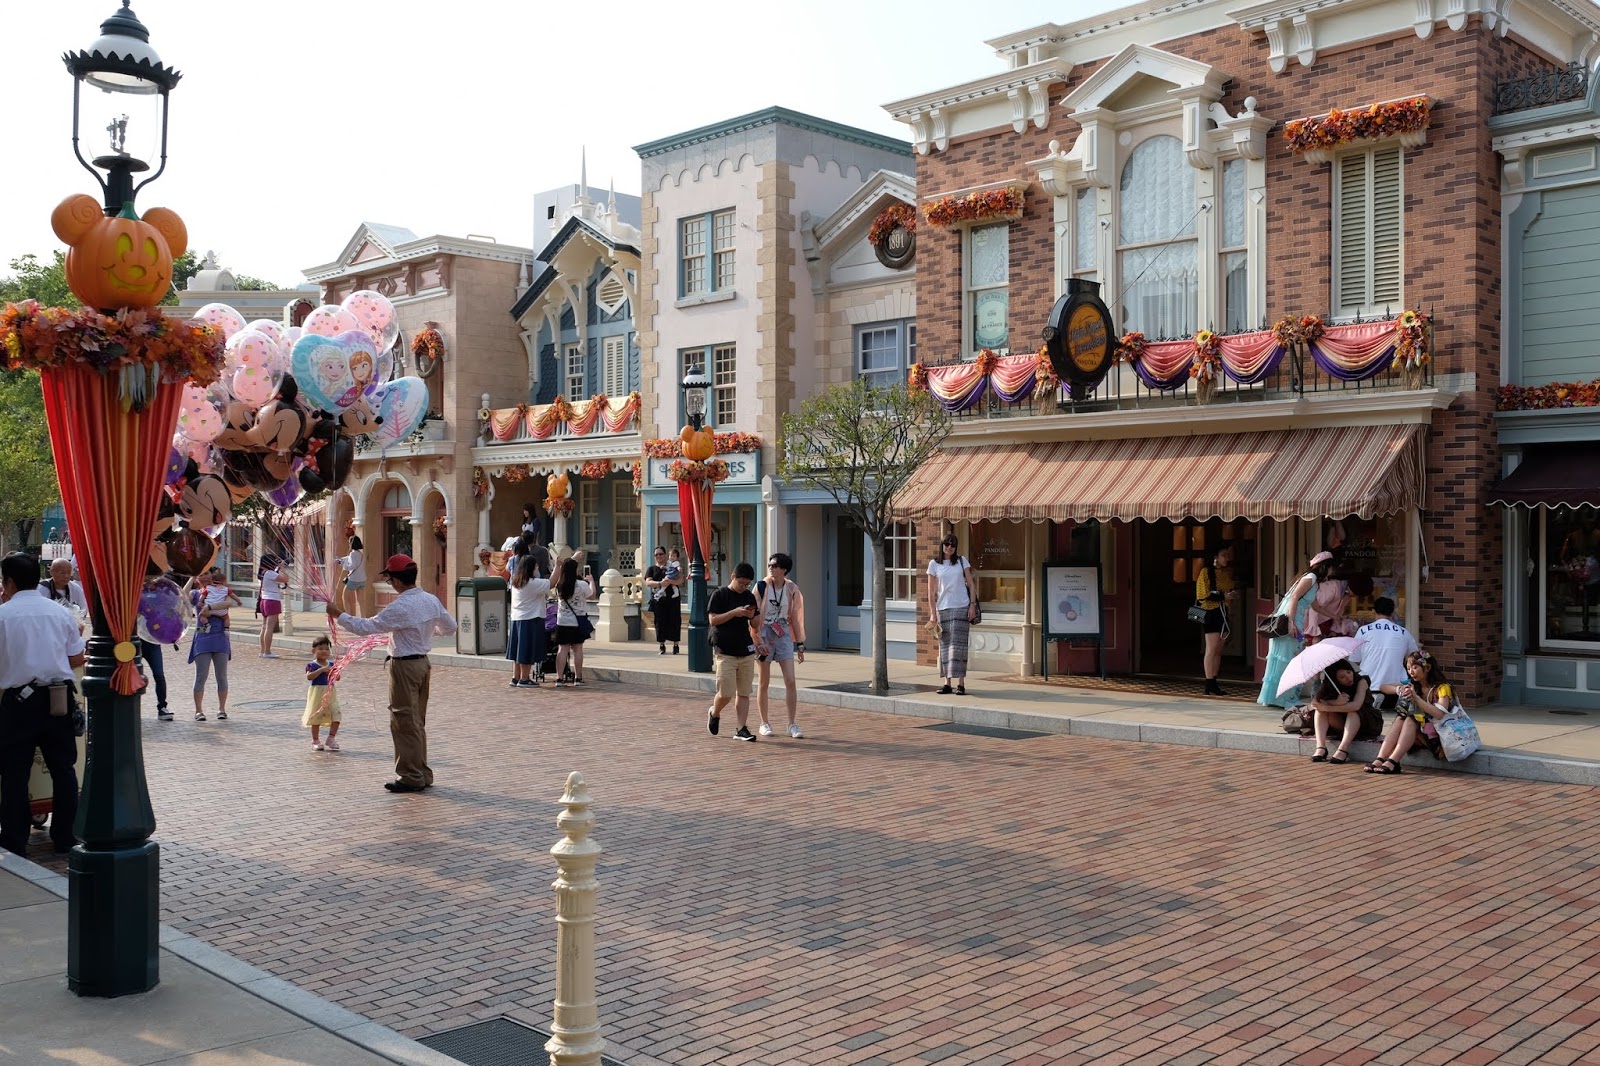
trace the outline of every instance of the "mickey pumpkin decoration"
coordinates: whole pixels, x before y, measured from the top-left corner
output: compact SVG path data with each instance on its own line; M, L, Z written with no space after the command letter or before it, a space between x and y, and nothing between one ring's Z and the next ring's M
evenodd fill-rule
M682 453L687 459L703 462L711 458L715 452L715 435L712 427L703 427L699 431L685 425L680 435Z
M158 306L171 288L173 260L187 249L186 225L174 211L158 207L147 210L142 219L129 202L118 215L107 217L96 199L84 194L75 194L62 201L52 213L51 225L58 238L68 246L65 262L65 276L71 290L89 307L106 311L125 308L148 309Z
M547 480L547 492L550 497L558 500L567 498L569 491L569 476L565 473L552 476Z

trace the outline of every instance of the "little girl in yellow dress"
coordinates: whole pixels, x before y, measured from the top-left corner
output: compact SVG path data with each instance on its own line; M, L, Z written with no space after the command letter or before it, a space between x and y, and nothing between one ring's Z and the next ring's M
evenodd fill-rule
M340 747L336 739L341 720L341 714L335 684L331 676L333 665L329 660L332 645L329 637L318 637L312 644L314 660L306 664L308 687L307 701L301 724L310 727L313 751L339 751ZM329 728L325 743L320 738L320 730L325 725Z

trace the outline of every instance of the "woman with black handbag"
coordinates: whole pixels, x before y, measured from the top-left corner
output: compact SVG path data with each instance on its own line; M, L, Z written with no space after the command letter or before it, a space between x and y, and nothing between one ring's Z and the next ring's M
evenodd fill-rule
M1220 670L1223 644L1230 629L1228 613L1229 607L1238 597L1233 572L1233 548L1231 542L1224 542L1218 550L1211 564L1203 568L1196 580L1196 607L1203 611L1204 655L1203 665L1205 677L1204 695L1227 696L1216 679Z
M1277 609L1268 622L1281 617L1283 632L1277 633L1278 626L1273 626L1261 689L1257 699L1258 704L1286 709L1300 701L1296 698L1287 700L1278 691L1284 669L1300 650L1311 604L1315 598L1318 584L1331 575L1334 566L1332 554L1324 550L1309 560L1308 571L1299 578L1279 602Z

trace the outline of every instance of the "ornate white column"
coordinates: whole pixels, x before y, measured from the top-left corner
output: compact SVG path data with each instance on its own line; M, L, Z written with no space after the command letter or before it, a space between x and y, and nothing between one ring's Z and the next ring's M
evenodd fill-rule
M588 837L594 822L591 797L581 773L570 773L560 802L565 808L556 823L566 836L551 849L560 873L553 885L557 902L557 967L552 1038L545 1044L551 1066L601 1066L605 1042L600 1033L596 992L594 922L598 884L594 872L603 848Z

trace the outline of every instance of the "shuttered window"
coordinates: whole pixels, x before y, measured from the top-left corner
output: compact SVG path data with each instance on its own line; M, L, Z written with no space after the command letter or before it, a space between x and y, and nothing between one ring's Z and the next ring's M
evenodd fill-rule
M1403 198L1401 149L1397 146L1342 155L1335 160L1334 277L1335 314L1343 316L1399 313L1402 299L1402 263L1401 259Z
M606 336L602 341L602 386L606 396L614 398L622 398L627 396L627 335Z

